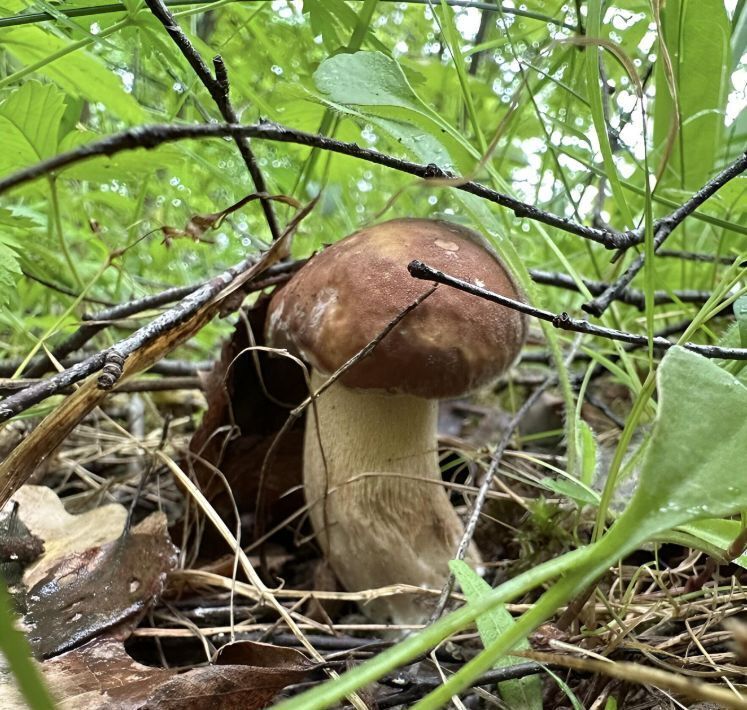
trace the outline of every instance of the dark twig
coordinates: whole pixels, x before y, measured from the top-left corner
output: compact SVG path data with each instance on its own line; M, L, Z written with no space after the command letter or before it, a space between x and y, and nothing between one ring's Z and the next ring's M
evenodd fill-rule
M710 292L695 290L678 290L668 291L663 290L654 292L654 303L658 305L668 303L690 303L701 304L706 302L711 296ZM534 269L529 269L532 280L539 284L556 287L579 292L579 287L573 278L565 274ZM623 289L617 295L615 300L635 307L640 310L645 310L645 293L636 289ZM583 279L582 282L592 295L602 294L609 287L605 282Z
M70 368L4 399L0 404L0 422L5 421L37 403L60 392L75 383L100 370L114 351L124 360L130 354L158 337L166 331L186 321L226 287L231 282L254 265L256 259L248 258L215 277L178 303L175 307L163 313L152 321L106 351L96 353Z
M114 392L124 392L128 393L139 392L152 392L182 390L202 390L202 381L197 377L179 376L177 377L141 378L121 383L114 388ZM39 384L40 380L36 379L8 379L0 378L0 396L4 396L21 391L28 387ZM72 387L62 390L57 394L68 394L73 391Z
M25 277L42 285L50 289L72 298L78 298L80 294L74 290L63 285L52 282L38 275L32 273L22 267L22 272ZM85 296L80 300L108 307L115 305L111 302L89 296Z
M660 257L675 258L683 260L710 263L716 263L724 265L731 265L735 258L714 255L703 253L675 250L659 249L656 254Z
M188 125L154 125L137 127L81 146L14 173L0 181L0 195L10 189L52 172L97 156L110 156L119 152L140 148L151 149L163 144L180 140L232 136L244 136L315 147L368 161L425 179L448 179L451 186L512 210L517 217L531 219L598 243L611 250L625 248L633 243L634 235L617 233L613 231L586 226L545 211L473 181L462 180L434 165L424 165L400 159L353 144L288 128L275 123L263 122L245 126L232 124Z
M236 124L239 120L229 98L229 86L227 73L222 59L219 55L213 59L216 77L212 75L208 67L176 21L173 15L162 0L144 0L153 14L163 25L166 31L177 46L209 93L226 122ZM263 174L259 168L246 136L234 135L233 137L258 193L267 194L267 189ZM261 203L273 239L279 239L280 232L271 202L262 196Z
M531 316L551 323L556 328L582 333L633 344L645 345L649 342L647 336L639 335L595 325L587 321L572 318L567 313L555 314L506 297L445 274L417 260L407 266L412 277L444 284L524 313ZM740 360L747 360L747 348L729 348L691 343L683 343L682 347L707 357ZM670 348L675 344L661 337L653 337L652 341L654 349L665 350Z
M494 3L477 0L443 0L447 5L455 7L463 7L495 12L500 12L554 25L573 31L575 27L571 24L530 10L506 6L500 6ZM127 13L127 7L121 2L89 7L69 8L56 8L56 13L72 18L113 13ZM45 12L36 12L0 18L0 28L42 22L56 19L55 15ZM167 0L164 4L168 7L197 6L214 4L218 0ZM434 0L404 0L409 4L427 4ZM245 3L268 2L268 0L239 0L238 4ZM402 0L379 0L387 3L402 2Z
M399 685L403 688L400 692L377 698L376 702L378 708L389 708L399 706L408 706L442 684L442 679L433 676L419 677L399 675L400 683L387 682L391 685ZM548 668L554 667L531 662L507 666L484 673L470 687L478 687L486 685L492 685L506 681L543 673Z
M657 251L675 229L679 225L701 205L721 188L731 180L747 170L747 150L742 156L734 161L700 189L688 200L669 215L657 221L654 226L654 251ZM645 260L645 254L639 254L622 275L599 296L582 306L583 310L595 316L601 316L621 291L626 288L643 267ZM641 231L631 233L636 244L643 242L644 237Z
M156 363L147 370L147 374L157 374L169 377L195 377L199 371L210 371L214 365L209 361L197 361L173 360L165 359ZM24 361L20 358L7 360L0 363L0 378L11 378ZM84 351L83 355L69 357L60 362L63 368L68 368L83 361L87 357L94 351ZM46 361L50 367L43 372L45 373L53 369L51 364L43 357L39 357L32 360L33 365Z
M145 311L172 303L189 295L206 284L206 281L195 284L170 288L158 293L111 307L82 317L85 323L53 349L52 354L56 360L61 361L71 353L80 349L99 332L116 321ZM306 260L298 260L274 265L263 272L260 279L249 281L243 290L247 293L265 288L276 283L287 275L293 273L304 264ZM38 377L52 369L52 364L46 355L32 360L26 371L26 376L30 378ZM3 369L0 365L0 377L3 373ZM6 377L16 371L12 370Z
M554 357L548 352L527 350L521 354L520 364L534 364L551 365ZM661 328L655 331L655 336L664 338L683 333L691 324L691 319L685 319ZM592 360L592 356L585 352L575 352L572 362L588 362ZM626 343L622 348L627 352L633 352L647 345L642 343ZM596 363L592 380L608 370L601 363ZM574 376L572 383L574 387L579 388L584 374ZM608 358L612 362L619 362L620 356L616 353L611 353ZM713 317L728 316L723 311Z

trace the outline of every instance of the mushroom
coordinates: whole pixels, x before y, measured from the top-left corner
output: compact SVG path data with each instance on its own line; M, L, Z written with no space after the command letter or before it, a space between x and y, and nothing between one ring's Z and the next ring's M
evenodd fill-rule
M513 363L526 337L526 322L521 313L442 286L400 321L374 348L322 393L307 413L304 453L304 486L313 527L330 565L346 590L357 591L399 583L439 589L448 577L448 566L465 530L442 484L439 466L437 431L438 399L462 396L495 381ZM268 343L296 354L312 365L311 384L315 392L335 371L376 337L390 322L427 289L424 284L408 275L407 264L415 258L457 277L515 299L522 298L512 276L480 235L460 225L428 219L397 219L353 233L315 256L271 299L266 324ZM364 609L371 617L398 623L420 623L428 617L428 604L414 594L378 598ZM468 561L479 565L480 555L473 546L467 553Z

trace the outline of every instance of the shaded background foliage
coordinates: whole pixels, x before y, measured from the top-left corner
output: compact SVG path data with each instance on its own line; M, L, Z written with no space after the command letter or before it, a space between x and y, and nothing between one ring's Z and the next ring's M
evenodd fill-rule
M312 132L322 132L415 160L449 166L555 213L620 229L638 226L643 210L644 169L641 112L626 67L608 52L603 55L601 85L593 84L586 59L591 46L571 42L594 16L594 3L531 2L519 12L408 2L224 2L172 7L182 27L206 60L220 52L228 66L232 99L244 123L267 119ZM90 296L116 302L206 276L268 242L268 231L257 203L228 218L209 244L178 240L166 249L155 230L164 225L183 226L192 214L219 210L253 190L246 170L231 141L213 140L162 146L147 154L137 151L79 165L14 192L0 213L3 353L21 355L41 337L46 343L77 320L70 299L21 275L21 269L78 293L85 285ZM210 97L146 7L129 1L117 12L97 13L97 4L75 4L87 14L69 18L53 5L42 5L56 19L23 23L18 17L30 10L23 2L3 3L0 173L6 173L112 132L147 122L192 122L216 119ZM649 2L618 2L601 8L599 36L615 43L643 82L647 96L651 173L664 166L654 197L655 214L668 212L743 148L747 132L745 113L745 20L742 2L670 2L661 19L673 70L668 76ZM253 141L271 192L291 194L304 202L322 190L321 202L296 239L294 253L302 256L378 217L404 214L457 217L491 233L498 244L508 235L525 264L608 280L620 267L582 241L444 188L415 186L411 178L349 158L291 145ZM744 249L745 179L732 181L700 211L715 216L716 224L690 219L669 242L670 247L728 255ZM659 259L657 288L713 288L717 267ZM570 310L580 299L563 292L534 292L531 296L555 310ZM675 88L682 127L665 162L665 149L676 111L667 85ZM190 347L207 354L215 341L215 329L205 329ZM115 265L101 271L110 251L134 244ZM597 103L609 123L609 141L594 122ZM495 148L485 166L478 162L495 137ZM615 171L604 162L607 142ZM625 309L614 317L627 321L633 314Z

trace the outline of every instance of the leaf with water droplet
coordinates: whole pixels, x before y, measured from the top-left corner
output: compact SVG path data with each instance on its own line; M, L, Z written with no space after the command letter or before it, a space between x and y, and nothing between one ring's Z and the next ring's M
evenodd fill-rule
M314 80L317 87L327 98L337 103L370 106L392 105L421 111L424 106L413 90L399 64L393 59L379 52L366 52L362 51L351 54L339 54L329 58L322 63L314 74Z
M659 409L652 437L643 461L639 485L629 505L615 526L630 532L640 542L656 534L697 519L722 517L747 510L747 477L744 472L747 458L747 388L739 380L712 361L682 348L674 347L665 355L658 372Z

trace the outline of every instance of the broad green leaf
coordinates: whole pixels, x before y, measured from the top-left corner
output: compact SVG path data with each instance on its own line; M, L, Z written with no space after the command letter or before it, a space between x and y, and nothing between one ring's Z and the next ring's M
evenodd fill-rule
M710 360L680 347L673 347L664 358L658 371L659 408L652 437L642 463L639 485L630 504L616 524L631 532L637 544L658 533L698 519L726 516L747 509L747 477L743 474L747 458L747 388L739 380Z
M678 96L680 119L680 134L675 141L664 177L665 184L674 184L690 190L699 188L710 176L720 154L724 124L724 115L728 93L731 61L730 39L731 29L723 0L681 0L667 3L662 18L666 45L671 59ZM663 150L675 110L664 73L664 62L656 62L656 93L654 142L658 152Z
M527 710L542 710L542 688L539 676L534 675L519 679L501 682L498 686L502 698L510 708L521 708ZM488 612L476 618L476 624L483 645L487 647L515 623L513 618L502 604L496 606ZM466 564L460 560L451 560L449 565L468 601L474 602L492 591L491 587ZM495 663L494 668L503 668L524 662L523 658L512 656L504 656ZM515 646L517 650L530 650L532 646L525 640Z
M47 76L68 93L85 98L94 103L103 103L108 111L126 121L137 123L145 120L147 114L130 93L126 92L122 81L97 55L79 50L64 54L54 60L54 55L70 48L70 41L60 38L37 26L21 26L2 29L2 43L4 49L25 65L31 65L49 60L37 69L38 73Z
M400 66L395 60L379 52L370 52L360 51L353 54L340 54L329 58L320 65L313 77L317 87L332 101L338 103L365 106L398 106L417 111L427 110L415 93Z
M64 94L53 85L43 85L35 81L28 81L20 88L12 92L0 105L0 173L5 173L17 168L29 165L51 155L56 151L58 140L58 128L65 109Z
M442 167L452 168L463 174L469 174L477 164L479 155L464 138L426 106L415 91L401 67L395 60L379 52L360 51L353 54L341 54L325 60L314 74L315 84L330 106L346 112L354 111L357 115L369 122L390 121L389 127L381 126L412 151L420 161L435 163ZM450 159L445 162L444 150Z

